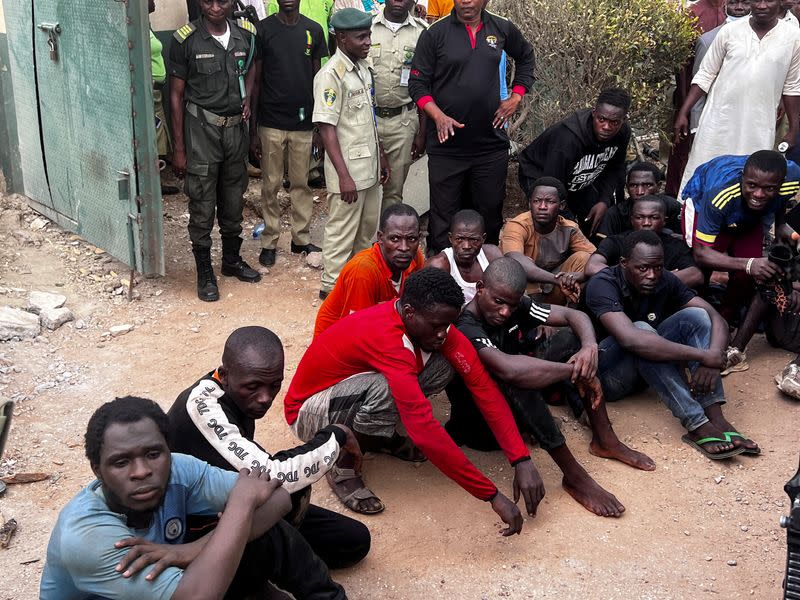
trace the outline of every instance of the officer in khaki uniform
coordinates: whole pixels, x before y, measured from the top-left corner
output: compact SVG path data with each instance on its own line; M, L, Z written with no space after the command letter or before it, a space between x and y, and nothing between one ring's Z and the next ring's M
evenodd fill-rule
M231 12L233 0L200 0L201 17L176 31L169 55L169 70L171 77L170 95L174 151L173 168L178 177L186 177L186 193L189 197L189 234L197 266L197 294L202 301L219 300L219 292L211 261L211 234L216 214L222 241L222 274L248 282L258 282L261 276L240 257L242 222L243 194L249 182L245 162L249 144L246 122L250 115L249 98L253 86L255 71L249 68L255 49L255 27L246 20L232 21L226 17Z
M378 185L389 180L390 172L379 145L374 109L372 75L366 61L369 51L372 19L370 15L357 9L347 8L335 13L330 22L336 34L337 51L314 78L314 102L313 121L318 127L326 150L325 173L328 193L329 217L325 228L323 246L323 270L320 297L324 299L333 287L342 268L352 255L368 247L376 231L380 212Z
M373 19L370 55L374 77L377 124L379 137L391 169L392 177L383 187L383 195L381 213L390 205L402 202L403 187L412 162L424 153L425 143L424 119L420 120L417 109L408 92L411 65L418 38L428 24L410 14L411 9L415 4L415 0L386 0L384 7Z

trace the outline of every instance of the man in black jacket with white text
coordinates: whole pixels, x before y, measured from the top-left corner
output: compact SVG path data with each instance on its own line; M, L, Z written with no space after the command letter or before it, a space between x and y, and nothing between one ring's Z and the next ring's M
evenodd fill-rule
M364 558L370 549L370 533L364 525L344 515L310 504L310 485L325 475L333 466L341 453L351 453L360 464L361 452L351 430L343 425L331 425L320 430L307 444L271 454L255 442L255 421L264 417L281 388L284 375L284 353L279 337L264 327L250 326L237 329L226 340L221 366L182 392L168 412L171 438L169 442L172 451L191 455L219 468L238 471L244 468L267 470L292 496L293 511L286 518L301 534L320 558L332 569L350 566ZM214 526L214 520L195 519L190 527L201 533Z
M630 107L630 97L627 91L615 87L601 91L594 108L579 110L548 128L521 152L519 158L519 180L526 197L530 197L533 182L540 177L549 176L559 179L567 187L567 218L577 221L587 237L591 237L601 223L608 207L613 204L615 191L625 183L625 157L631 134L626 115Z

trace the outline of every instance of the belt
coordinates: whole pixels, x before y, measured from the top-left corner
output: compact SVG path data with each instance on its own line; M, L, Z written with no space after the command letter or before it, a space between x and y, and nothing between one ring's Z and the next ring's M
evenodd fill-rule
M202 108L191 102L187 102L186 109L190 114L207 123L219 127L231 127L237 125L242 122L242 115L240 114L224 117L226 116L221 116Z
M388 118L396 116L402 113L404 109L411 109L414 105L413 101L399 107L388 108L388 107L375 107L376 116L380 118Z

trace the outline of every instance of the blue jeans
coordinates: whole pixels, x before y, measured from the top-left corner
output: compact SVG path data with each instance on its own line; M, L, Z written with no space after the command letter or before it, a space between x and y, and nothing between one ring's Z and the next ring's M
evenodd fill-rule
M699 397L693 396L685 379L681 364L675 361L657 362L645 359L623 349L613 337L609 336L599 344L599 359L598 376L602 384L606 401L615 401L649 386L657 392L661 400L688 431L693 431L708 422L704 409L716 403L725 403L721 380L718 376L714 391ZM693 306L677 312L665 320L656 329L642 321L635 322L634 327L656 333L669 341L698 348L709 348L711 333L711 321L705 310ZM691 361L688 365L691 374L698 368L699 363Z

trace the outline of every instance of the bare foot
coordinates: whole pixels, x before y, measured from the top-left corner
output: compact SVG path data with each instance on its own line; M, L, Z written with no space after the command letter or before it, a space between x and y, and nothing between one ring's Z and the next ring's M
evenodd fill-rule
M565 475L562 480L562 486L574 499L588 510L599 516L610 517L620 517L625 510L625 508L614 495L600 487L588 474L584 473L583 475L575 476L569 478Z
M636 451L630 448L618 440L615 446L609 447L601 445L594 437L589 445L590 453L596 456L604 458L614 459L637 469L648 471L653 471L656 467L655 462L645 454Z

